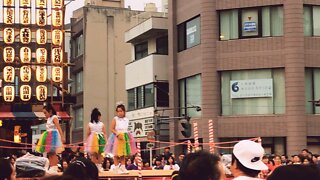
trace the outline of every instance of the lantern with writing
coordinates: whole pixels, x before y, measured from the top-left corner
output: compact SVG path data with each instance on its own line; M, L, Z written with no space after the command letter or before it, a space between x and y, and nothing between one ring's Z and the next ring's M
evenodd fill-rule
M13 47L5 47L3 51L3 58L6 63L13 63L14 61L14 59L15 51Z
M4 8L4 23L7 24L13 24L14 22L15 13L14 12L14 8Z
M52 49L51 60L53 64L58 64L62 62L63 60L63 56L62 49L60 48L54 48Z
M37 66L36 71L36 80L39 82L45 82L47 79L47 70L45 66Z
M31 67L29 66L22 66L20 69L20 78L22 82L30 82L31 78Z
M37 63L46 63L47 59L47 50L44 48L38 48L36 51L36 59Z
M36 12L36 22L38 26L45 26L47 23L47 11L42 9L37 9Z
M14 28L4 28L4 42L7 44L12 44L14 41Z
M20 0L20 6L26 7L30 7L31 5L31 0Z
M47 87L43 85L40 85L36 87L36 96L38 101L45 101L47 98Z
M52 8L60 8L61 10L63 3L63 1L65 0L52 0Z
M5 66L3 70L3 79L6 83L7 82L13 83L14 81L15 74L15 70L14 67L10 66Z
M30 63L31 59L31 49L28 47L22 47L20 50L20 59L22 63Z
M14 5L14 0L4 0L4 6L14 6L15 4Z
M60 10L52 10L52 25L56 27L58 26L62 26L63 22L63 12Z
M13 102L14 100L15 91L14 90L14 86L4 86L3 89L3 95L4 101L9 102Z
M53 45L60 46L61 46L63 39L63 34L61 30L58 30L56 29L52 31L52 41Z
M47 4L47 0L36 0L36 7L39 8L46 8Z
M31 11L28 7L28 9L20 9L20 20L21 24L25 25L29 25L31 22Z
M23 44L29 44L31 41L31 30L28 28L22 28L20 31L20 42Z
M63 77L63 72L61 67L52 67L52 80L55 82L61 82Z
M42 44L42 45L47 43L47 31L44 29L38 29L36 32L36 39L38 44Z
M20 90L20 97L22 101L29 101L31 98L31 87L28 85L21 85Z

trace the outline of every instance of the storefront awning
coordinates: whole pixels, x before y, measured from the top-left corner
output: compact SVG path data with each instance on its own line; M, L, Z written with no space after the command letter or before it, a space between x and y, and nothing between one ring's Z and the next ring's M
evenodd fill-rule
M45 116L43 112L0 112L0 119L3 120L44 120L45 118ZM64 112L60 111L62 112L57 112L58 117L62 120L70 120L71 118L67 112Z

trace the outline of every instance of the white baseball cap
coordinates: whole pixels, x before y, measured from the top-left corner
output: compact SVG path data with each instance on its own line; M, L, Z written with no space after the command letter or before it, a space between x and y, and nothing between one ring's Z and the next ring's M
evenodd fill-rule
M239 160L242 165L249 169L256 170L266 170L269 168L262 162L262 158L264 154L264 150L261 144L257 143L253 141L247 140L243 140L239 142L234 146L233 153L238 160Z

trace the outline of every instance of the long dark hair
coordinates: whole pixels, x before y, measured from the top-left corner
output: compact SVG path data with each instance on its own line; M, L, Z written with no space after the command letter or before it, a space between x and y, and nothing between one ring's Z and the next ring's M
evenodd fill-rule
M45 109L49 114L51 112L52 115L56 115L57 114L56 111L52 105L53 104L47 103L48 104L44 105L43 109Z
M99 122L99 118L97 117L101 116L101 114L99 110L97 109L99 108L95 108L92 110L91 117L91 123L98 123Z

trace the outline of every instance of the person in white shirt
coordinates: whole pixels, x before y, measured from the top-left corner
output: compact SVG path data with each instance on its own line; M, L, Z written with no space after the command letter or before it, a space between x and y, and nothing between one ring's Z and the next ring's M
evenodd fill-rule
M257 177L261 170L266 170L269 168L262 162L262 158L264 154L264 150L261 144L248 140L242 140L235 145L233 150L231 166L231 171L234 177L235 177L234 180L260 180Z
M168 159L167 163L164 167L163 170L172 170L179 171L180 168L178 164L175 164L175 161L173 157L171 155Z

